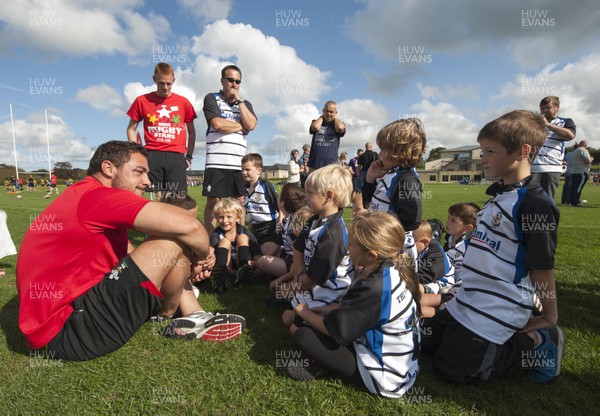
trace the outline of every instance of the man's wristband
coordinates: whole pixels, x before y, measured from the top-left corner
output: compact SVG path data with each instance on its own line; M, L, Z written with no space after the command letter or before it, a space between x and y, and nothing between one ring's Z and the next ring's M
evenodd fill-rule
M300 271L296 276L297 281L302 275L306 275L307 274L306 270L304 270Z
M186 154L186 158L192 160L193 160L193 156L188 154L187 156Z

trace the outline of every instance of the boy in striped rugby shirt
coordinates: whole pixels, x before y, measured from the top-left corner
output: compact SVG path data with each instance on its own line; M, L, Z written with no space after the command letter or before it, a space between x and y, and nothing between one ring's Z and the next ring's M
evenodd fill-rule
M492 197L478 214L476 230L472 236L464 257L461 286L455 298L433 317L424 321L423 351L433 353L433 369L441 378L458 383L478 382L499 376L515 368L524 368L535 382L544 383L552 381L559 375L564 345L564 335L556 325L558 318L554 270L554 256L556 247L559 212L551 199L531 175L529 162L545 141L545 127L542 117L521 109L506 114L487 124L479 133L478 140L482 150L482 164L487 177L498 179L486 192ZM543 313L534 317L532 311L536 292L542 301Z

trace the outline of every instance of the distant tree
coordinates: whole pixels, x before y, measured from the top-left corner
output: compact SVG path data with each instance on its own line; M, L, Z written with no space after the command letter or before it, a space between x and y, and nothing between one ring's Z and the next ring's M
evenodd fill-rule
M67 179L73 175L73 168L70 162L56 162L54 166L53 170L57 178L66 179Z
M592 163L592 165L599 165L600 163L600 149L596 149L591 147L588 147L587 149L591 157L595 158L594 159Z
M439 159L441 159L441 152L444 150L446 150L446 148L442 146L438 147L437 147L431 150L428 159L427 157L427 162Z

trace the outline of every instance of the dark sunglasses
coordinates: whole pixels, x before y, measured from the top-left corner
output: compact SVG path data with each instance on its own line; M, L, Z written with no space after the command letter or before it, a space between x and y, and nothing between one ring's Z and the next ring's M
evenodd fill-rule
M241 80L240 79L228 78L229 77L225 78L229 83L234 83L238 85L241 84Z

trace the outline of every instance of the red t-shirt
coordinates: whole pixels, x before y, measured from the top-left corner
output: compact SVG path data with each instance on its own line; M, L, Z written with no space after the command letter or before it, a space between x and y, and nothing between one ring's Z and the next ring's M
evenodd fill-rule
M57 177L54 175L52 175L51 178L51 183L52 185L56 185L57 183Z
M129 191L103 186L95 179L88 176L82 181L71 186L32 221L22 241L17 262L16 281L20 305L19 326L31 349L42 348L57 335L73 310L71 302L97 284L127 253L128 240L127 229L131 229L138 213L149 201Z
M169 97L160 97L154 91L136 98L127 113L128 116L138 122L143 121L145 147L150 150L166 151L185 154L187 147L187 131L186 124L192 122L197 116L195 111L188 99L172 92Z

